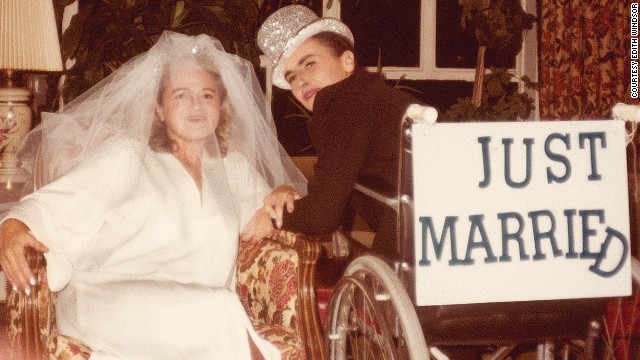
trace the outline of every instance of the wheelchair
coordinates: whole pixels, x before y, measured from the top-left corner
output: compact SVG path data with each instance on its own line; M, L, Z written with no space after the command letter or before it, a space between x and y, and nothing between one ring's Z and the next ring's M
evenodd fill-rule
M415 262L414 245L412 175L411 162L412 150L411 143L412 125L417 122L434 124L438 113L434 108L412 105L407 111L401 127L398 193L393 195L383 194L358 184L355 189L397 211L397 243L399 258L388 259L369 253L357 257L351 261L334 288L327 308L323 341L327 357L332 360L371 359L418 360L471 359L470 353L455 353L461 349L475 349L473 359L513 359L525 348L537 353L537 359L603 359L602 348L597 345L603 330L603 320L607 303L611 298L590 298L417 306L415 296L414 266ZM613 109L613 117L633 126L640 120L640 107L620 104ZM640 262L630 255L633 288L640 282Z

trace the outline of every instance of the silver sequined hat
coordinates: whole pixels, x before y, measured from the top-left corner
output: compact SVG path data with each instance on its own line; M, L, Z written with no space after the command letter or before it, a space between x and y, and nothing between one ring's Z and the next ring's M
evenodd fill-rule
M284 67L291 54L305 41L314 35L323 32L333 32L346 37L353 45L354 41L353 35L347 25L337 19L326 17L320 18L310 9L301 5L290 5L277 10L266 19L257 33L257 44L273 65L272 83L276 86L283 89L290 89L290 85L284 77Z

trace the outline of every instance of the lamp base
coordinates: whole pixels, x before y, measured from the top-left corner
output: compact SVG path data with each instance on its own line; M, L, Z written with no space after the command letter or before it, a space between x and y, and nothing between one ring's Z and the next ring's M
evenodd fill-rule
M27 89L21 88L14 87L10 88L0 88L0 180L6 179L5 176L19 176L20 171L15 163L14 159L15 155L26 135L31 130L32 120L32 113L29 105L30 93Z

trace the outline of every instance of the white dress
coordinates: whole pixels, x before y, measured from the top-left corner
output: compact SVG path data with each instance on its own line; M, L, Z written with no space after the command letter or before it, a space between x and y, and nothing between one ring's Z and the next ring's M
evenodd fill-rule
M93 350L91 359L250 359L247 332L251 335L267 359L280 359L277 349L256 335L233 287L240 225L247 218L239 219L238 198L255 199L256 185L242 156L228 154L225 167L234 171L230 185L219 160L203 159L203 184L201 197L194 181L174 156L167 153L157 153L128 141L117 141L66 175L24 199L6 215L27 223L35 237L47 246L48 278L51 289L58 292L56 307L59 333L79 339Z

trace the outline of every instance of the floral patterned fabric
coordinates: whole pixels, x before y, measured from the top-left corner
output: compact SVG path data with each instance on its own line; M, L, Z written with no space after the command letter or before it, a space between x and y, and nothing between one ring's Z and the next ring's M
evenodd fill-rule
M48 354L49 360L88 360L91 354L91 349L82 344L79 340L62 335L58 335L51 340Z
M605 0L541 0L539 19L540 32L539 45L540 114L542 119L601 119L610 118L610 109L617 102L631 102L629 87L630 81L630 0L615 1Z
M297 270L299 258L294 246L296 241L296 234L276 230L270 238L256 244L241 243L237 271L237 290L257 332L272 343L280 350L283 360L305 360L306 356L300 333L297 314L298 286L298 277ZM79 341L56 333L54 310L55 294L49 291L46 276L46 263L44 257L29 253L29 260L36 271L39 285L32 296L37 296L35 309L37 313L40 344L47 344L40 354L52 360L80 360L90 358L91 350ZM11 360L24 359L21 349L25 349L25 317L28 313L26 304L27 298L24 293L10 291L8 298L10 339L13 351Z
M299 331L297 300L298 279L297 270L299 260L298 255L293 246L295 242L295 234L276 230L271 238L252 245L241 244L237 268L237 290L241 300L257 332L276 346L280 351L284 360L299 360L306 359L304 346Z

